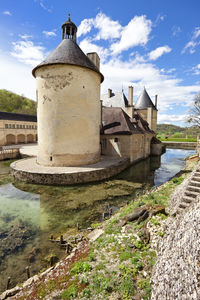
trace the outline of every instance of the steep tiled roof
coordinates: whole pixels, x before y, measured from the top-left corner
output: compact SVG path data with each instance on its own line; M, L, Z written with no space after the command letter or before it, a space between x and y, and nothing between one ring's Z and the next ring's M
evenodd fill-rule
M117 107L126 108L124 107L128 106L128 101L126 97L123 92L120 92L114 93L112 91L110 99L108 96L108 94L105 94L101 95L101 100L103 100L103 106L110 107Z
M25 114L13 113L0 111L0 120L7 120L20 121L33 122L37 122L37 117L38 116Z
M132 124L130 117L124 112L122 108L114 107L103 107L102 112L102 116L103 128L102 133L105 134L136 134L143 133L142 129L136 124Z
M145 109L149 107L153 107L155 110L156 108L148 94L145 88L144 89L143 91L136 102L135 107L137 109Z
M148 122L141 117L137 112L138 111L134 111L133 118L132 117L131 121L133 124L137 124L139 127L143 132L154 133L149 127Z
M67 64L80 66L88 68L100 74L101 76L101 81L105 80L104 79L103 75L101 74L97 68L93 63L84 53L77 44L77 43L70 39L63 39L62 41L53 52L50 53L45 60L35 67L32 72L32 73L35 78L35 71L39 68L43 66L45 66L57 64Z

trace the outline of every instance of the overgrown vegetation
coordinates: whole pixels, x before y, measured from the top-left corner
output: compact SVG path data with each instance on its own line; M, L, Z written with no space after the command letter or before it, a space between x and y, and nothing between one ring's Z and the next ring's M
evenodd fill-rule
M3 89L1 90L0 91L0 111L10 112L17 113L31 114L36 115L36 102L27 98L22 95L21 96L9 91Z
M122 220L138 208L140 209L145 206L154 209L159 206L167 207L170 196L174 190L184 179L188 173L194 166L194 162L191 162L190 167L186 172L182 171L182 177L176 177L154 191L141 194L136 197L109 220L99 225L99 227L104 228L104 232L96 241L92 243L87 254L76 262L72 263L68 269L60 271L58 267L49 279L46 278L33 289L34 298L29 297L29 299L40 299L51 295L52 289L60 295L60 299L111 299L110 297L126 300L133 299L150 299L151 289L150 281L152 269L156 261L156 253L152 247L151 242L145 239L145 229L147 224L154 227L158 239L163 239L165 235L165 230L162 224L168 216L162 212L155 215L149 215L148 219L140 221L128 222L122 226ZM27 298L20 297L19 300ZM93 225L96 228L98 224ZM52 281L54 277L54 284Z

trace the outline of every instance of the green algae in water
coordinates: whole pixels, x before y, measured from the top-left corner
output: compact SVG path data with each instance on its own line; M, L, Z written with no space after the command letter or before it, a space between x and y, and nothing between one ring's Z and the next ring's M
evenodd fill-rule
M0 186L0 229L3 229L2 226L5 228L6 227L12 226L12 224L15 219L21 219L22 221L26 221L32 225L39 226L40 222L40 206L39 195L35 195L20 191L11 184Z
M3 291L6 285L6 278L13 273L12 286L26 279L25 267L31 264L31 275L35 274L40 270L49 266L48 258L51 254L60 258L65 252L58 245L49 241L50 236L58 237L62 233L73 234L70 232L77 232L76 225L78 222L81 228L88 228L92 223L96 223L102 220L102 213L108 208L114 211L125 204L128 201L134 200L135 194L138 190L145 189L152 186L156 183L155 176L155 171L160 165L160 158L151 158L134 165L129 168L114 178L99 183L74 186L47 186L28 184L12 180L10 175L3 177L2 181L0 176L0 182L15 182L0 186L0 231L4 231L14 226L15 222L19 220L28 227L32 233L22 248L6 257L0 267L0 290ZM165 180L165 173L163 176L159 171L159 180ZM3 167L0 162L0 169Z

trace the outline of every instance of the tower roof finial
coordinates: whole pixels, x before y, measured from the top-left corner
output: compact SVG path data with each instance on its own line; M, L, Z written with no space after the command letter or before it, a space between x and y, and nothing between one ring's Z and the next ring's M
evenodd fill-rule
M68 15L68 21L71 21L70 14L69 12Z

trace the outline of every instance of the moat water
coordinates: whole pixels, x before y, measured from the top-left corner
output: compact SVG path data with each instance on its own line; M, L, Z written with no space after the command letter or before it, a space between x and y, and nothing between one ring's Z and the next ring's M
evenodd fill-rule
M65 252L58 243L53 243L49 240L52 234L57 239L62 233L65 237L74 236L78 233L77 222L82 230L86 229L93 223L101 222L103 218L110 210L115 211L125 204L129 201L134 199L136 193L142 190L157 186L167 181L182 169L185 163L184 158L195 153L193 150L173 149L167 149L165 154L160 157L151 157L132 166L114 178L99 183L65 187L33 185L13 181L9 174L10 182L6 184L0 185L0 292L6 289L7 278L11 277L10 288L27 279L25 268L30 265L31 276L49 266L51 256L54 256L55 260L63 256ZM0 162L0 178L9 172L8 162Z

